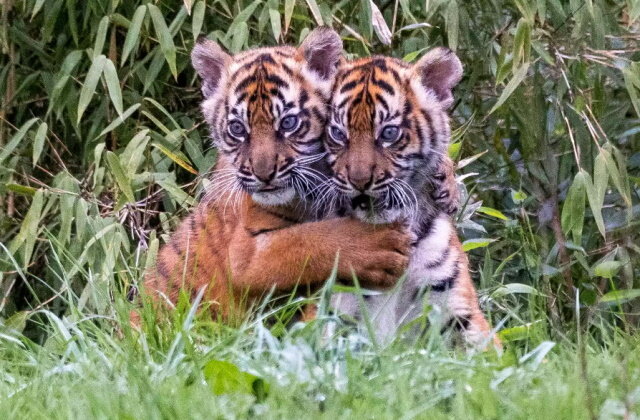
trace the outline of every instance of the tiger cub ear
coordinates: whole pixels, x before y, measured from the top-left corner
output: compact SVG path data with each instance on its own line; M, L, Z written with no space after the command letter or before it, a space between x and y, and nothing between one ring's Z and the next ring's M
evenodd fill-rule
M214 94L219 87L222 79L231 60L231 56L224 51L220 45L213 41L201 37L197 42L192 51L191 56L192 64L202 80L202 91L205 98L209 97Z
M335 74L342 55L343 49L342 40L337 32L328 27L324 26L315 29L308 34L298 49L306 61L306 66L324 80L331 79Z
M431 50L418 61L414 66L414 70L420 79L423 86L427 89L433 91L445 110L453 104L453 98L452 89L458 84L462 77L463 71L462 63L453 51L443 47L439 47Z

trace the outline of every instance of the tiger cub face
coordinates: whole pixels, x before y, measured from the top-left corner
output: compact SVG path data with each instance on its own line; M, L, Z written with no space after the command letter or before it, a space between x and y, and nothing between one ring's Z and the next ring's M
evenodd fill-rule
M199 41L192 53L192 64L202 79L202 91L205 98L201 109L210 128L212 138L225 162L226 170L235 174L237 185L261 205L280 205L289 203L319 176L308 166L322 157L322 140L332 85L342 51L342 41L337 33L327 28L318 28L310 33L299 48L284 46L255 49L230 56L216 43L209 40Z
M424 199L423 188L445 156L450 137L450 129L447 110L453 102L452 89L461 79L462 64L453 52L443 48L435 48L413 65L390 57L376 56L343 63L337 74L332 96L331 114L325 139L329 163L332 169L332 182L347 200L358 218L373 223L388 223L403 217L413 217L418 209L420 199Z

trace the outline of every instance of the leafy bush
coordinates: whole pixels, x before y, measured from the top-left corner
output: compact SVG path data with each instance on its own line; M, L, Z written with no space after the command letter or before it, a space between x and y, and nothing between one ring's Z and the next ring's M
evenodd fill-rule
M628 307L638 295L640 123L640 66L638 60L640 3L635 0L558 0L473 2L457 0L397 1L232 1L6 0L2 12L2 41L0 135L0 204L1 245L0 316L13 321L43 308L61 314L73 300L82 313L113 314L112 301L138 279L165 236L196 200L217 155L209 145L198 107L201 96L188 56L196 38L204 33L233 52L259 45L296 44L317 24L331 25L341 32L348 55L389 54L411 61L433 46L447 45L461 55L466 75L456 94L454 121L457 128L451 153L457 160L469 199L458 220L488 307L496 321L506 320L505 339L524 338L528 323L548 319L557 325L573 317L577 307L587 309L589 323L598 318L629 325Z

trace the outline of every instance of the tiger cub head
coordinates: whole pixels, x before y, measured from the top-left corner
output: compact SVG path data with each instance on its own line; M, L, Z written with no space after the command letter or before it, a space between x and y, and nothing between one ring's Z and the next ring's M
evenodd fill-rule
M202 110L215 145L219 150L225 173L221 178L228 179L229 173L233 174L233 184L245 191L260 205L285 205L302 193L320 175L308 166L323 157L322 137L328 114L329 99L338 64L342 54L342 40L335 31L322 27L310 32L300 47L282 46L255 49L229 56L217 43L210 40L199 40L192 52L192 63L202 80L203 103Z
M415 214L426 183L446 154L450 136L450 128L447 110L453 104L452 88L461 80L462 64L453 52L444 48L435 48L413 65L391 57L374 56L341 64L334 85L330 118L325 139L333 185L352 208L356 217L372 223L390 223L402 217L412 218Z

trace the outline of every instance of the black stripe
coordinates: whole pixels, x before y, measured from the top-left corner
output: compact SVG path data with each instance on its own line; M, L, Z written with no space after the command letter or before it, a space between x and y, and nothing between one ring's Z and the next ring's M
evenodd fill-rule
M466 315L459 315L450 319L447 323L441 330L441 335L448 330L453 329L457 331L468 330L470 323L470 315L468 314Z
M448 257L450 253L451 247L447 247L444 251L436 260L426 264L424 266L425 269L433 269L441 265L445 262Z
M263 53L254 60L256 61L267 62L272 64L276 64L276 62L271 55L267 53Z
M374 86L375 85L381 88L386 92L391 95L395 95L395 91L391 84L390 84L383 80L378 80L374 82Z
M255 237L262 234L280 230L287 227L288 226L281 226L283 227L269 228L262 229L256 230L246 229L250 236Z
M431 233L434 225L434 221L432 218L428 218L424 220L423 220L418 227L416 234L417 238L417 240L413 243L416 243L420 241L425 237Z
M359 82L354 80L355 81L351 81L343 85L340 90L340 93L345 93L352 90L357 86Z
M278 213L266 208L262 210L271 215L279 218L285 221L296 224L301 222L299 220L293 219L284 215Z
M246 89L250 84L254 83L258 80L257 79L255 75L250 75L237 84L237 85L234 92L237 94Z
M265 78L266 81L274 84L278 86L279 87L288 87L289 85L285 80L274 74L268 74Z
M431 285L431 290L435 292L443 292L449 290L453 288L459 275L459 268L457 264L456 264L455 268L450 276L440 281L439 284Z

